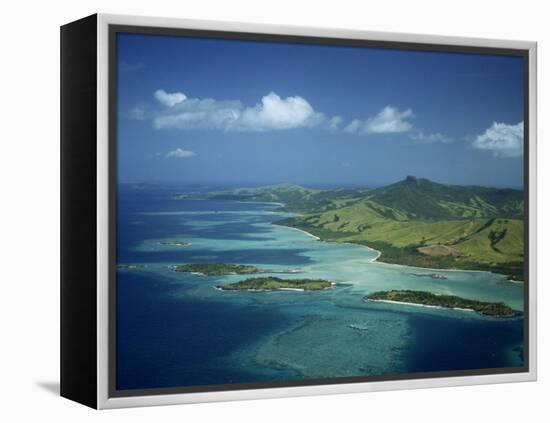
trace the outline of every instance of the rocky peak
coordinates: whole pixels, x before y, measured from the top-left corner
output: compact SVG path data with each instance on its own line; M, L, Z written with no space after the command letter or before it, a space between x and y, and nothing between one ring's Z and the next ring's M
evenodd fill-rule
M418 184L418 179L414 176L408 175L405 180L408 183L416 185Z

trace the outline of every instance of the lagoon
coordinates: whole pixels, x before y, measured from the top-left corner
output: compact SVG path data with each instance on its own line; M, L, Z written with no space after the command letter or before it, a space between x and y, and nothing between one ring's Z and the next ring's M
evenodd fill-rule
M356 376L398 375L413 372L466 370L522 366L523 317L494 318L458 310L434 309L406 305L362 301L370 292L391 290L418 290L491 302L503 302L521 313L523 306L523 288L521 284L509 282L504 275L481 272L436 270L443 278L428 277L435 271L376 262L379 252L361 245L323 242L302 231L272 224L292 215L276 211L278 205L271 203L248 203L225 200L174 199L182 188L151 187L139 190L123 185L119 189L117 262L141 264L141 267L117 269L117 389L130 389L227 384L261 381L280 381ZM247 275L208 276L173 271L173 266L186 263L227 263L252 265L279 277L282 270L295 269L300 271L283 278L330 280L338 285L328 290L299 292L293 291L252 292L216 290L215 286L245 280ZM188 243L185 248L163 242L175 239Z

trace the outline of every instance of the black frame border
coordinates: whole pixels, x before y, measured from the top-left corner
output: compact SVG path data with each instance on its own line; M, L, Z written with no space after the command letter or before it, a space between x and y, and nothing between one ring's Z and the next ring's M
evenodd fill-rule
M296 387L420 379L524 373L528 373L530 368L529 333L530 300L529 293L529 228L529 160L530 76L529 49L465 46L448 44L371 40L314 36L288 35L272 33L259 33L130 25L108 24L108 141L109 161L108 165L109 201L109 222L108 341L108 398L118 398L151 395L162 395ZM514 367L409 373L403 374L389 374L378 376L363 376L311 379L296 381L254 382L246 383L119 390L116 386L116 237L117 196L117 39L117 33L127 33L156 36L171 36L264 42L357 47L430 52L508 56L522 57L524 64L524 135L523 176L524 206L524 283L523 366Z
M97 372L97 161L97 35L98 15L91 15L60 27L60 305L60 362L60 395L90 407L96 408L98 383Z

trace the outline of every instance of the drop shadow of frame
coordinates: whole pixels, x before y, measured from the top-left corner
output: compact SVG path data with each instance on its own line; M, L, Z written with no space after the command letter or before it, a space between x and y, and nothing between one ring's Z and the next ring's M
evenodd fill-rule
M57 381L48 381L44 382L40 381L35 383L37 384L35 385L47 392L56 396L60 396L60 383Z

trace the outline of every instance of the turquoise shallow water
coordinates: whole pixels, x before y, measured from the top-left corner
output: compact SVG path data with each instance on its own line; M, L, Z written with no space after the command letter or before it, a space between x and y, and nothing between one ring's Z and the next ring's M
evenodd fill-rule
M146 203L135 198L135 193L128 192L121 202L118 259L120 263L142 263L143 269L119 269L118 295L121 305L117 311L122 324L118 328L118 384L124 388L172 386L391 374L411 372L461 370L516 366L522 365L522 317L502 319L485 317L466 311L435 309L406 305L365 302L362 297L373 291L393 289L423 290L489 301L502 301L521 312L523 305L523 285L506 281L505 276L482 272L431 270L384 264L375 261L379 253L364 246L323 242L304 232L272 224L289 214L276 212L274 204L251 204L226 201L172 200L168 193L150 194ZM208 277L170 271L170 265L195 262L224 262L252 264L267 270L300 272L284 274L286 278L318 277L337 282L337 287L320 292L231 292L216 290L214 285L242 280L245 276ZM142 307L153 307L158 303L176 315L198 307L209 313L185 314L185 328L177 328L177 317L153 314L142 316ZM166 350L160 358L147 346L151 337L165 345ZM147 360L168 360L164 369L171 368L162 378ZM174 238L191 244L184 247L160 244ZM223 336L217 333L221 314L227 327ZM137 335L136 316L143 320ZM162 322L175 318L169 329ZM194 356L193 352L205 349L206 353ZM447 279L431 278L433 272Z

